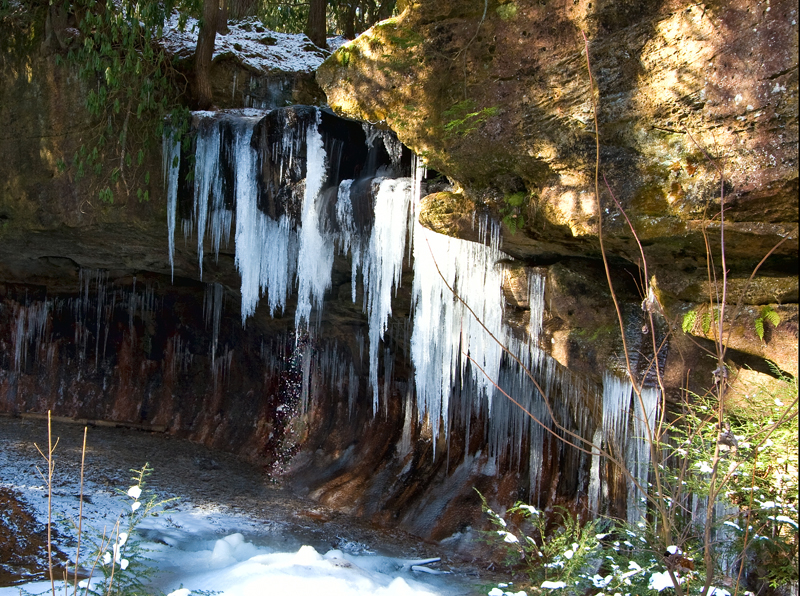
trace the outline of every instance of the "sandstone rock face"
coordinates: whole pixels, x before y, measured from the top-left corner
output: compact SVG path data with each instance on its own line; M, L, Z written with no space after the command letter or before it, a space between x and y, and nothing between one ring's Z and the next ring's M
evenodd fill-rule
M0 414L47 413L84 423L115 424L153 432L170 432L263 464L265 472L339 508L389 525L400 524L424 536L446 537L482 518L474 485L490 495L500 490L510 501L523 482L515 470L498 489L495 479L508 473L510 463L488 458L481 413L468 428L453 429L449 449L444 437L432 438L430 427L420 423L409 389L413 373L403 351L408 340L411 278L408 267L402 272L403 288L394 302L389 345L399 356L381 372L381 410L374 416L364 344L368 333L360 286L353 302L351 262L336 255L323 313L311 336L295 336L295 295L289 295L285 310L271 314L265 300L242 326L240 276L236 268L233 239L215 255L210 239L205 242L202 281L194 232L184 241L178 228L172 269L169 262L168 212L158 152L145 160L152 176L149 201L141 202L116 186L114 203L100 202L96 193L105 176L77 178L58 164L68 162L96 125L84 108L85 85L44 43L43 15L32 12L23 19L0 14L0 124L0 383ZM290 200L270 194L271 177L264 172L262 213L275 217L287 212L295 221L304 180L298 179ZM217 61L220 106L229 99L244 108L245 96L230 83L244 80L240 65L229 71L230 60ZM362 168L364 136L360 122L338 125L325 113L324 122L343 127L331 148L343 146L342 135L360 135L361 149L340 156L341 167ZM177 201L178 220L192 217L192 196ZM266 147L275 140L264 127L259 143ZM558 467L558 445L546 466ZM460 470L454 477L448 461Z
M566 257L598 257L600 216L607 253L616 269L621 284L643 261L627 220L642 243L651 281L657 284L668 319L678 319L691 305L709 299L705 240L718 267L723 244L731 283L728 300L760 304L797 302L798 137L797 8L793 2L761 3L726 1L689 7L676 2L474 2L410 2L400 18L381 23L334 54L316 73L332 107L341 113L385 124L435 169L451 178L469 199L442 195L430 196L420 217L423 224L447 234L470 238L470 214L484 209L504 221L503 251L533 264L548 264ZM583 32L586 36L596 90L600 145L600 205L595 192L595 127ZM790 323L780 329L793 341L797 334ZM747 283L750 274L768 253L754 282ZM633 274L641 289L647 284L640 269ZM790 357L785 366L796 374L798 360ZM720 208L724 201L724 241L720 224Z
M334 56L318 74L333 107L369 121L382 120L451 182L430 178L419 219L425 226L453 237L482 241L476 222L487 216L504 222L503 250L516 261L500 262L507 323L522 339L531 337L531 319L543 319L536 340L569 391L554 391L559 417L592 433L601 426L603 373L623 367L619 326L598 254L597 208L592 189L593 137L579 30L589 29L594 72L600 85L602 152L609 182L641 236L650 266L646 275L638 265L638 247L605 195L603 219L610 265L630 344L643 355L693 308L713 289L706 277L702 214L719 208L719 177L680 123L726 171L726 237L733 288L744 296L741 320L729 325L736 337L730 363L755 369L746 382L766 372L765 356L796 372L797 309L796 252L796 112L797 70L779 48L763 66L745 57L743 47L753 45L751 16L744 7L709 5L707 10L633 3L487 4L457 2L410 3L402 18L382 24ZM531 491L531 435L520 432L514 448L491 452L486 407L453 400L451 434L434 436L429 419L419 422L409 351L412 275L404 265L381 360L379 410L374 414L365 346L368 329L360 291L353 302L351 262L336 254L324 311L313 334L295 336L294 294L283 311L271 314L264 299L242 327L240 279L232 240L217 255L206 240L201 280L194 232L184 242L177 231L173 270L168 260L167 207L157 154L146 165L153 172L148 203L117 189L113 205L97 201L96 178L76 179L57 165L70 159L95 125L83 108L83 83L42 49L44 28L35 15L25 23L2 21L0 46L0 412L41 412L175 433L245 456L329 505L438 539L481 523L480 505L472 487L503 504L522 498L544 506L561 503L583 513L591 507L585 493L591 460L546 436L535 454L542 478ZM243 107L251 101L279 102L314 96L314 87L277 78L253 80L257 96L243 93L247 68L224 57L215 64L216 100L220 106ZM711 336L698 323L695 340L674 332L664 366L669 399L679 399L686 362L699 374L690 389L704 389L715 364L702 356ZM259 212L274 218L287 212L296 222L303 179L292 180L291 200L272 194L266 160L261 162ZM784 26L792 7L780 4L760 14L780 48L796 48L796 34ZM757 339L751 323L768 303L780 314L781 323ZM647 330L642 300L651 294L667 317ZM625 510L625 487L608 472L612 511ZM720 71L699 87L699 57L713 58ZM755 283L745 284L753 266L782 238L786 240L763 265ZM526 291L532 279L543 280L544 294L535 306ZM178 200L178 217L192 223L192 199ZM753 75L725 102L739 72ZM348 123L341 135L365 136L360 123ZM521 415L495 434L527 427ZM259 142L265 148L276 140L262 127ZM655 71L676 89L665 96ZM709 217L713 247L720 226ZM330 192L319 212L330 213ZM694 42L712 54L690 52Z

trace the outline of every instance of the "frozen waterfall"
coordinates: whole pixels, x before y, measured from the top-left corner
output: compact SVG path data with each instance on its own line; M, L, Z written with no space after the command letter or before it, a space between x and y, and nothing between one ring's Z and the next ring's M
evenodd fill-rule
M404 266L413 266L410 318L401 325L400 345L406 345L413 365L413 383L404 395L407 425L415 409L417 423L429 423L434 439L442 435L448 442L453 423L461 426L469 437L471 416L483 413L490 419L486 431L490 459L505 454L530 470L531 492L536 492L556 420L591 441L594 427L578 396L590 390L540 348L546 279L540 270L526 268L530 321L522 337L504 322L504 266L511 258L501 251L499 224L480 215L474 220L480 242L471 242L433 233L416 221L425 169L416 161L403 161L404 149L391 135L365 130L363 147L348 147L325 126L323 111L299 107L268 112L247 111L243 114L196 113L193 185L181 185L180 142L164 141L171 267L174 260L174 235L178 212L184 214L184 230L195 230L201 275L209 238L215 258L234 225L235 264L241 277L241 318L244 325L264 298L271 316L283 315L290 297L296 294L295 337L314 331L320 322L337 252L351 259L351 297L355 303L361 286L368 331L364 345L369 368L365 386L371 391L374 413L389 397L395 356L389 348L394 295L401 283ZM359 385L353 367L330 363L322 367L348 395L351 411ZM213 285L214 325L219 316L221 286ZM312 382L304 372L303 388ZM356 152L363 161L354 163Z
M330 287L334 253L334 242L331 236L322 232L321 227L319 208L320 193L326 176L325 164L326 156L322 138L319 132L319 113L315 122L309 125L307 135L307 162L305 189L299 233L299 247L297 271L298 299L295 315L295 325L299 328L304 321L309 325L312 306L320 312L325 291Z

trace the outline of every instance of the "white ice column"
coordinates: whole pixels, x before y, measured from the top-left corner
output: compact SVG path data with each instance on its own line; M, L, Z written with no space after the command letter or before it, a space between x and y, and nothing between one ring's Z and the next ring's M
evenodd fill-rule
M306 139L307 159L305 192L301 218L301 228L299 234L299 250L297 266L298 300L295 315L295 328L310 324L310 314L313 307L319 310L322 306L324 293L331 286L331 276L334 254L334 239L321 231L318 200L326 175L326 154L322 137L318 129L319 121L319 113L317 113L317 121L309 126Z

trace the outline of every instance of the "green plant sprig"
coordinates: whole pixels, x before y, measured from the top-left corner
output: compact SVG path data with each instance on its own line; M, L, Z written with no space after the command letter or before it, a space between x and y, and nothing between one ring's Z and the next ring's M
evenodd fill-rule
M76 15L83 15L79 24L80 35L67 52L66 62L76 67L81 78L87 84L86 107L95 123L90 133L72 157L69 167L74 168L76 180L90 174L98 177L98 196L104 203L114 203L115 196L135 194L140 201L149 201L152 174L148 168L147 153L159 147L165 117L179 105L179 98L186 82L172 65L172 59L158 42L163 36L166 19L175 7L175 2L121 0L113 10L107 10L104 4L93 0L77 0L71 7ZM58 168L63 171L68 166L62 159Z
M474 100L470 99L466 99L458 102L443 112L442 115L445 120L444 129L446 136L455 137L463 137L474 132L489 118L496 115L500 112L499 108L495 106L477 109Z

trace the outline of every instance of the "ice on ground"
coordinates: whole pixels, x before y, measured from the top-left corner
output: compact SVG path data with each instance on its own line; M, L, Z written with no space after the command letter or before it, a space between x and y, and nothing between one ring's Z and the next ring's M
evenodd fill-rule
M240 533L234 533L215 540L206 540L199 536L192 540L172 545L161 541L145 543L151 563L159 572L151 586L173 596L187 596L194 591L212 591L221 596L245 596L264 593L265 585L275 594L325 594L329 596L431 596L462 593L445 587L426 584L414 578L405 561L388 557L348 555L339 550L331 550L322 555L312 546L305 545L293 552L275 552L268 546L259 546L249 541ZM22 586L29 594L43 594L49 592L50 582L35 582ZM18 595L19 587L0 588L0 596Z
M96 535L114 536L107 548L109 566L114 559L118 574L123 561L136 562L136 544L145 549L148 562L156 571L152 588L174 596L189 596L187 590L216 592L220 596L239 596L263 594L267 585L270 594L315 594L359 596L457 596L470 593L470 589L451 575L434 575L423 572L436 566L437 559L409 560L375 554L382 548L380 544L363 545L341 537L337 548L303 544L304 539L294 537L286 520L264 519L228 512L221 506L197 506L185 501L170 503L155 516L145 518L129 536L125 532L130 517L132 497L147 503L149 493L127 484L118 492L87 479L84 486L82 560L93 551L94 541L88 537ZM0 485L18 493L41 524L47 521L47 489L31 466L31 460L17 456L17 449L0 450ZM78 478L60 475L53 493L53 510L66 519L76 521L80 504ZM0 587L0 596L18 596L20 588L34 595L50 593L50 581L40 581L12 587ZM74 533L64 524L59 545L64 552L74 557ZM57 593L63 593L63 585L56 584ZM101 581L97 573L93 581Z

